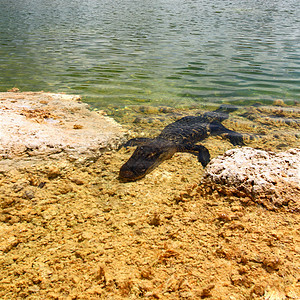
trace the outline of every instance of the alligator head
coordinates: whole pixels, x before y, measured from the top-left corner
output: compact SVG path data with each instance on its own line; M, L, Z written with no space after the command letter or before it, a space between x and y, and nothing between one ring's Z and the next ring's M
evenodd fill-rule
M155 168L162 162L167 159L171 158L176 151L176 145L172 142L162 139L153 139L145 144L137 147L133 154L125 164L121 168L119 174L119 178L124 181L134 181L139 179L143 177L150 172Z

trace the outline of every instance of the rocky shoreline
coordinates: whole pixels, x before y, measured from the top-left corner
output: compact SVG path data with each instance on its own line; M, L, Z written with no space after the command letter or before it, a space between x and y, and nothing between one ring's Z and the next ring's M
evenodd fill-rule
M28 158L32 161L48 159L56 159L73 161L78 160L82 162L87 161L95 161L104 151L115 149L124 141L126 133L124 129L111 118L107 117L103 111L92 111L88 109L88 105L82 102L80 97L76 95L57 94L40 92L8 92L4 93L0 93L0 158L6 160L16 160L20 159L25 160Z
M273 300L300 299L299 254L299 231L300 215L297 209L297 194L279 193L266 193L269 185L290 188L289 181L297 189L299 150L286 150L276 154L270 151L255 150L259 141L251 140L246 147L233 149L229 142L220 138L204 141L214 158L205 172L194 156L186 153L177 153L140 181L123 183L118 178L119 167L130 157L132 149L113 150L125 139L128 133L101 112L90 111L77 97L58 94L38 93L2 93L0 98L1 138L0 183L0 298L4 300L19 299L54 299L58 300L85 299L164 299ZM266 147L279 145L283 142L268 135L264 141ZM232 116L227 125L233 129L237 126L236 119L241 120L241 116ZM279 163L279 169L286 174L282 183L276 168L274 163ZM265 130L265 125L250 128L248 132ZM283 130L292 125L280 122L277 129ZM154 128L151 122L150 129L161 130L162 124ZM295 135L291 135L290 145L294 145ZM293 197L288 200L273 196ZM142 130L141 124L134 124Z

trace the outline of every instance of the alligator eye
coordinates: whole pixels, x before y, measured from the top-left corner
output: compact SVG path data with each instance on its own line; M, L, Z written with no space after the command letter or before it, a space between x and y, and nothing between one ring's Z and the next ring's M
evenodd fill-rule
M152 154L151 152L148 156L147 154L147 158L151 158L156 156L158 154L154 152Z

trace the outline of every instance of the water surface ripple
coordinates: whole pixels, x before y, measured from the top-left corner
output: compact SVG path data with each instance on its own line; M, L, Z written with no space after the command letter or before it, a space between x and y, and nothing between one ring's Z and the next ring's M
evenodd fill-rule
M94 106L123 105L138 103L162 104L174 106L189 105L204 102L226 101L247 104L258 101L268 103L279 98L291 103L300 100L300 2L296 0L263 0L259 1L245 0L240 1L234 0L166 0L162 1L138 0L50 0L0 0L0 90L4 91L14 86L24 90L40 90L83 94Z

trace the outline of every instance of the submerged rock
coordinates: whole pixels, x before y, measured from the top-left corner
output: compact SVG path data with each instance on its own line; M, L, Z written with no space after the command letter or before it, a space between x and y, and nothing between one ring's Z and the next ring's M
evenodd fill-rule
M10 92L0 93L0 158L7 161L12 159L27 158L33 159L42 158L63 158L73 161L94 160L100 156L103 151L116 148L124 141L124 129L112 119L106 116L101 112L92 111L88 109L88 105L82 102L79 96L74 95L58 94L39 92L28 92L20 93Z
M203 183L210 185L215 189L225 194L243 196L249 197L256 202L260 203L271 209L280 206L285 205L292 209L299 210L300 206L300 149L291 149L285 152L276 153L245 147L242 148L234 149L227 151L224 155L213 159L207 167L203 179Z

